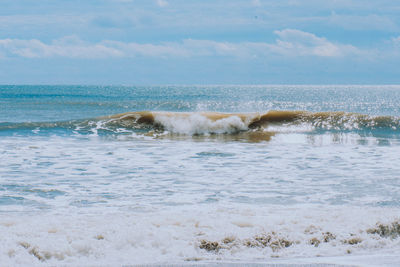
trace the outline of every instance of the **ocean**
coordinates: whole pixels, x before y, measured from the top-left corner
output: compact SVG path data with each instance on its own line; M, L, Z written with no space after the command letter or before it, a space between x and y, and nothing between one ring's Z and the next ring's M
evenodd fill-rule
M353 264L361 266L400 266L400 86L353 85L179 86L2 86L0 90L0 266L50 266L69 265L113 266L141 264L236 263L314 263Z

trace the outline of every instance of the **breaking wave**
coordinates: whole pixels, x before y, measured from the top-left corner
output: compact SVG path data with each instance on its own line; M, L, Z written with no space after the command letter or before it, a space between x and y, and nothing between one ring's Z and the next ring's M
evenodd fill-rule
M142 111L138 112L130 112L91 119L53 122L0 123L0 131L28 130L34 132L50 129L69 130L76 133L132 133L153 134L188 135L197 136L201 135L246 134L258 135L262 132L273 134L281 132L292 132L339 131L352 131L359 132L388 131L392 134L400 133L400 118L392 116L373 116L355 113L337 112L324 112L290 111L271 111L264 113L229 113L207 112L161 112Z

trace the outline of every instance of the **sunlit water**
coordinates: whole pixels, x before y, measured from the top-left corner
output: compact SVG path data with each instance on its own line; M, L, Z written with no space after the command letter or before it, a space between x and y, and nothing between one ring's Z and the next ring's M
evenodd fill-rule
M396 223L400 218L400 118L400 86L227 86L113 87L78 86L0 86L0 229L3 240L0 245L0 261L9 264L120 264L223 260L232 261L275 262L320 256L334 256L338 260L355 255L376 255L375 262L378 266L400 249L400 227L397 233ZM312 120L280 121L254 129L234 115L213 122L203 112L215 112L247 114L264 114L272 110L319 112L323 111L338 112L323 118L312 114ZM128 121L110 121L110 115L144 110L153 111L155 124L138 125L130 116ZM392 231L389 236L375 230L380 223ZM260 236L271 237L269 242L261 242Z

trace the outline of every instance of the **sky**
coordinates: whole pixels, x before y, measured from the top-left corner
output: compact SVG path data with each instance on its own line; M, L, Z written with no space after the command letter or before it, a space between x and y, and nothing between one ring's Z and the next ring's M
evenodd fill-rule
M400 84L400 1L387 0L237 0L35 0L0 0L0 84L102 84L119 85L194 84Z

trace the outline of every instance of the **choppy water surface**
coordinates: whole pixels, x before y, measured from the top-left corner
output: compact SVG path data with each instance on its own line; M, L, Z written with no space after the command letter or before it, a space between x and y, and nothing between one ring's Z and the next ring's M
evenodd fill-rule
M206 86L131 87L57 86L0 86L0 230L5 237L0 248L0 261L10 264L45 263L57 264L96 263L140 263L224 260L266 262L295 262L300 259L318 262L316 256L334 256L331 262L342 263L353 259L364 264L391 265L400 262L388 257L400 249L400 185L399 181L400 129L400 86ZM357 255L376 255L364 262Z

